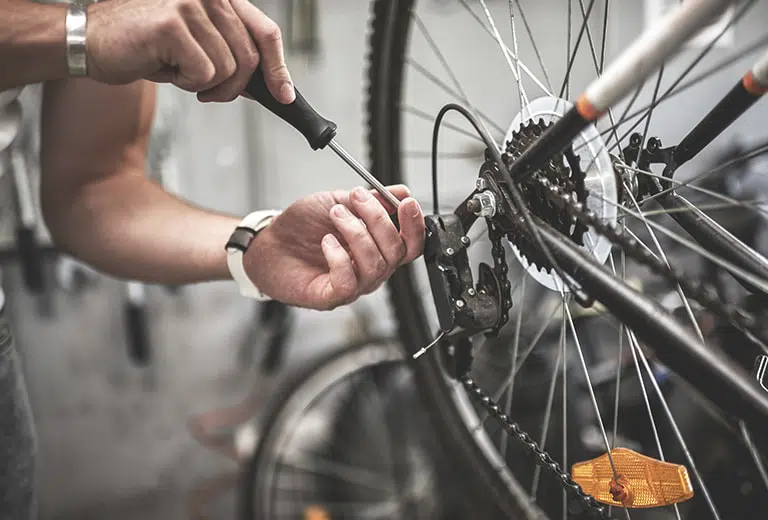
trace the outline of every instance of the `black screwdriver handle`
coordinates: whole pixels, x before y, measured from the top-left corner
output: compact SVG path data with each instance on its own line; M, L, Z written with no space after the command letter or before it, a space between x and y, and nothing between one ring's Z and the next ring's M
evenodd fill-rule
M246 92L263 106L292 126L304 136L313 150L322 149L336 136L337 124L319 115L296 88L295 90L296 98L291 104L283 104L276 100L268 89L260 65L255 71L246 87Z

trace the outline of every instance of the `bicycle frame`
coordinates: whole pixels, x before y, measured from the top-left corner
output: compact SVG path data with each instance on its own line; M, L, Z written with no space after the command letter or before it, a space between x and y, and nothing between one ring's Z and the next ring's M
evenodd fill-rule
M768 439L768 395L744 370L708 348L683 327L655 302L619 281L580 250L545 226L540 225L541 238L562 267L581 284L588 293L604 303L616 317L633 329L640 340L651 346L661 361L685 379L691 382L712 402L724 411L747 421L756 430L758 438ZM550 157L563 151L581 131L598 120L609 108L632 92L695 34L729 7L731 0L687 0L639 38L597 79L579 96L575 105L550 127L510 166L508 184L531 174L546 163ZM682 141L670 155L676 160L665 174L670 177L678 167L692 158L768 91L768 55L767 53ZM764 281L768 281L768 260L750 249L699 210L671 213L691 235L704 246ZM659 202L670 207L693 206L670 190ZM464 212L461 206L455 213L460 217Z

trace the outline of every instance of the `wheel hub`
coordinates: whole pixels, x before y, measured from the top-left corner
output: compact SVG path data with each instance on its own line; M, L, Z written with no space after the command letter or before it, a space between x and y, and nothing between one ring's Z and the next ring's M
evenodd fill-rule
M589 126L574 139L571 147L562 154L551 159L548 165L527 179L519 183L518 187L530 211L592 255L599 262L604 264L610 251L610 241L591 228L584 227L549 202L538 180L545 176L551 183L558 185L587 208L592 209L604 222L615 222L617 213L617 185L610 155L600 134L594 126ZM513 120L505 137L506 157L511 163L549 127L562 117L572 104L566 100L550 97L542 97L531 102ZM531 237L526 235L507 236L517 258L530 275L544 286L557 291L569 291L567 287L553 270Z

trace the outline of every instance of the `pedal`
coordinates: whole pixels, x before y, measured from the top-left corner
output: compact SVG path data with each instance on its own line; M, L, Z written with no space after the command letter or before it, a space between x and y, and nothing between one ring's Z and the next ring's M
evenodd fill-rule
M764 355L760 355L756 360L754 369L753 374L761 388L767 392L768 392L768 356Z
M616 448L607 453L591 460L577 463L572 466L572 479L581 486L583 491L591 495L598 501L608 505L632 508L651 508L669 505L689 500L694 494L692 484L686 467L648 457L626 448Z

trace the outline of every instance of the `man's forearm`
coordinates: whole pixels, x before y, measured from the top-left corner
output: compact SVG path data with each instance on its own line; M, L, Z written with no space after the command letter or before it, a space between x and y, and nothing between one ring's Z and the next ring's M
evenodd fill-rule
M100 182L82 188L70 198L71 204L57 204L46 212L46 221L58 247L106 273L117 277L151 283L180 284L229 279L224 247L239 219L196 208L165 192L161 187L142 176L129 174L109 177Z
M0 71L0 91L24 85L68 77L68 70L66 54L66 33L65 28L66 6L62 4L40 4L27 0L0 0Z

